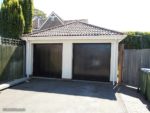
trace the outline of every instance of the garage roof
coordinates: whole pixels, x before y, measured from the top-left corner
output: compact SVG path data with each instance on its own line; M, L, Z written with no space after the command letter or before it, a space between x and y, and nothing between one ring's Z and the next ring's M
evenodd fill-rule
M74 21L74 22L62 25L47 29L40 31L35 32L27 35L24 37L43 37L58 36L93 36L108 35L123 35L123 33L117 31L111 30L104 28L89 24L79 21Z

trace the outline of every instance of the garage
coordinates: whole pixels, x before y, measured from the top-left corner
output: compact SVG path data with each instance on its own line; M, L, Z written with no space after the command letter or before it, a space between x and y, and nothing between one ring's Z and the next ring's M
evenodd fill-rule
M47 29L42 31L38 31L25 36L22 39L26 41L26 74L29 79L31 75L38 77L59 78L67 80L86 80L91 81L114 82L113 83L117 82L118 60L118 45L120 41L124 39L126 35L120 32L104 28L87 23L78 21L73 21L73 22L66 24L65 23L60 26L55 27L51 29Z
M34 61L33 66L34 64L33 69L34 67L33 71L33 75L36 76L44 77L57 78L61 78L62 72L62 44L35 44L34 47L34 58L33 63Z
M110 78L110 67L111 49L111 44L85 44L81 43L79 44L73 44L73 79L85 80L100 81L108 82Z

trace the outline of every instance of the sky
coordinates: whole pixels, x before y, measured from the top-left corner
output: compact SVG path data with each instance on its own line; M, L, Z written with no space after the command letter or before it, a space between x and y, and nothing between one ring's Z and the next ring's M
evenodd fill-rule
M150 32L150 8L149 3L150 5L150 0L34 0L34 7L43 11L47 14L47 16L53 11L63 19L65 20L76 19L88 19L89 23L95 25L102 27L120 31L137 31Z

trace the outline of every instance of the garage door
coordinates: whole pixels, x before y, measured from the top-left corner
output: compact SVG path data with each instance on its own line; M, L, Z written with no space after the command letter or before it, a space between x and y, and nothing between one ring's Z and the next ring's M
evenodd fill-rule
M111 44L74 44L73 55L73 79L89 80L96 81L109 81L110 75L110 62L111 48Z
M33 70L34 76L48 77L53 78L61 78L62 70L62 44L36 44L38 45L34 45L34 68Z

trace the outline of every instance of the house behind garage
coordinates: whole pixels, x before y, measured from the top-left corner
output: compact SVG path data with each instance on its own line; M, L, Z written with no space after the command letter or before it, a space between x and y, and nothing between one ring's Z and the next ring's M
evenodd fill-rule
M118 53L118 43L126 37L123 33L116 31L96 26L89 24L87 20L84 19L80 20L73 20L65 21L59 17L56 13L52 12L48 19L41 25L38 31L27 35L21 38L26 41L26 71L27 77L33 76L38 77L58 78L67 79L87 80L96 81L102 81L107 82L111 81L113 82L117 81Z

